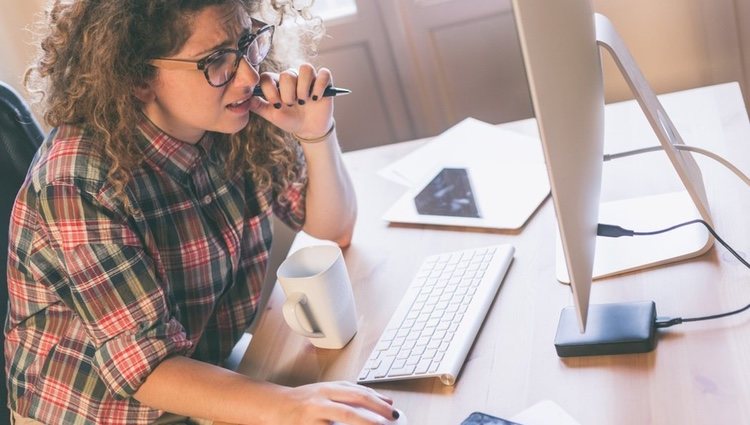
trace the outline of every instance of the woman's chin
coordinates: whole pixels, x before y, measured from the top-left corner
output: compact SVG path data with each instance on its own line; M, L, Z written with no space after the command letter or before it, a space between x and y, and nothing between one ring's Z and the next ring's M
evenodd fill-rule
M217 132L231 135L239 132L246 128L249 122L249 114L240 120L234 120L234 122L226 124L215 130L213 130Z

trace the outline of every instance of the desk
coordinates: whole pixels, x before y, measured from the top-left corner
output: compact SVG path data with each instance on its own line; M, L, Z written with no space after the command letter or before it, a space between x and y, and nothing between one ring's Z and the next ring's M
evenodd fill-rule
M497 243L511 243L517 248L514 261L454 387L446 387L437 380L418 380L372 385L396 400L396 406L406 411L411 424L456 425L474 409L508 418L542 399L553 399L582 424L675 424L750 423L750 312L720 320L680 325L661 332L656 350L648 354L562 359L555 354L553 343L560 310L573 301L568 288L555 281L555 223L552 203L547 199L520 232L489 231L425 226L393 226L381 220L381 215L401 194L404 189L375 175L378 169L425 143L417 140L344 154L358 194L359 214L352 245L344 251L359 313L359 332L344 350L318 350L285 326L280 309L284 294L277 286L238 370L255 378L288 385L299 385L324 380L354 380L425 255ZM655 300L659 315L688 317L722 312L750 303L750 273L718 245L697 259L594 282L591 302ZM738 84L730 83L661 96L663 103L687 143L714 150L746 172L750 172L750 127ZM716 229L740 252L750 252L750 234L746 219L750 206L750 189L723 167L703 157L696 157L703 172ZM603 199L614 199L680 188L663 152L604 163ZM605 151L609 153L658 143L633 101L607 105ZM535 121L527 120L502 125L513 130L536 135ZM303 235L295 241L296 248L311 241Z

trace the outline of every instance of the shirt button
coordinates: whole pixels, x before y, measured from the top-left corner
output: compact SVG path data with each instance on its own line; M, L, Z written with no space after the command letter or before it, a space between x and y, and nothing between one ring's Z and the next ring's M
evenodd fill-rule
M209 195L207 195L203 198L202 203L205 205L207 205L211 203L212 199L213 198Z

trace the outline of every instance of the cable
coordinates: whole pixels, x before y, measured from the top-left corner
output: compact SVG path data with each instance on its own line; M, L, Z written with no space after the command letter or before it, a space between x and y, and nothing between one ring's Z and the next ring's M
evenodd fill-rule
M750 309L750 303L748 305L733 311L717 314L706 316L690 318L679 318L657 317L655 323L655 328L664 328L672 326L686 322L692 322L710 320L721 318L737 314L745 311Z
M731 171L738 177L747 185L750 186L750 178L737 168L737 167L727 160L719 155L705 149L687 145L673 145L676 149L681 150L688 151L700 154L713 159L723 165Z
M738 260L746 267L750 270L750 264L745 259L723 240L707 222L701 219L696 219L666 228L654 231L643 232L639 232L623 228L619 226L606 224L598 224L597 236L610 237L633 236L646 236L664 233L685 226L699 223L704 225L714 238ZM683 323L716 319L725 317L740 313L750 309L750 304L732 311L706 316L687 318L656 317L655 328L664 328Z
M680 151L687 151L697 153L703 155L716 161L730 170L747 185L750 186L750 178L729 161L717 154L705 149L682 144L675 144L671 146ZM663 150L662 146L651 147L638 149L612 154L605 154L602 160L607 161L635 155Z
M746 267L750 270L750 264L721 238L708 223L701 219L697 219L659 230L646 232L637 232L614 225L598 224L597 235L605 237L640 236L654 235L667 232L685 226L698 223L703 224L716 240ZM697 153L713 159L730 170L747 185L750 186L750 178L730 162L719 155L705 149L682 144L673 144L672 147L678 150ZM681 318L657 317L654 324L656 328L664 328L683 323L716 319L725 317L740 313L750 309L750 304L733 311L706 316L689 318ZM603 155L603 162L624 157L663 150L663 146L655 146L612 154Z
M598 226L597 235L607 237L636 236L647 236L660 234L682 227L693 224L699 223L703 224L716 240L744 265L750 270L750 264L720 237L708 223L701 219L696 219L690 221L678 224L667 228L654 231L644 232L638 232L626 229L619 226L604 224L599 224Z
M613 154L603 154L603 161L610 161L610 160L622 158L635 155L663 150L663 146L655 146L651 147L643 148L627 151L621 152Z

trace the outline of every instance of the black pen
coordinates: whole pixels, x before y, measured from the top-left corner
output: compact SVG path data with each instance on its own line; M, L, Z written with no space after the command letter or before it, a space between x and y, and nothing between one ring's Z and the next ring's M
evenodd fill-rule
M324 90L323 97L330 97L346 95L351 93L351 90L347 89L334 87L333 86L329 86ZM253 96L264 98L262 90L260 86L256 86L253 92Z

